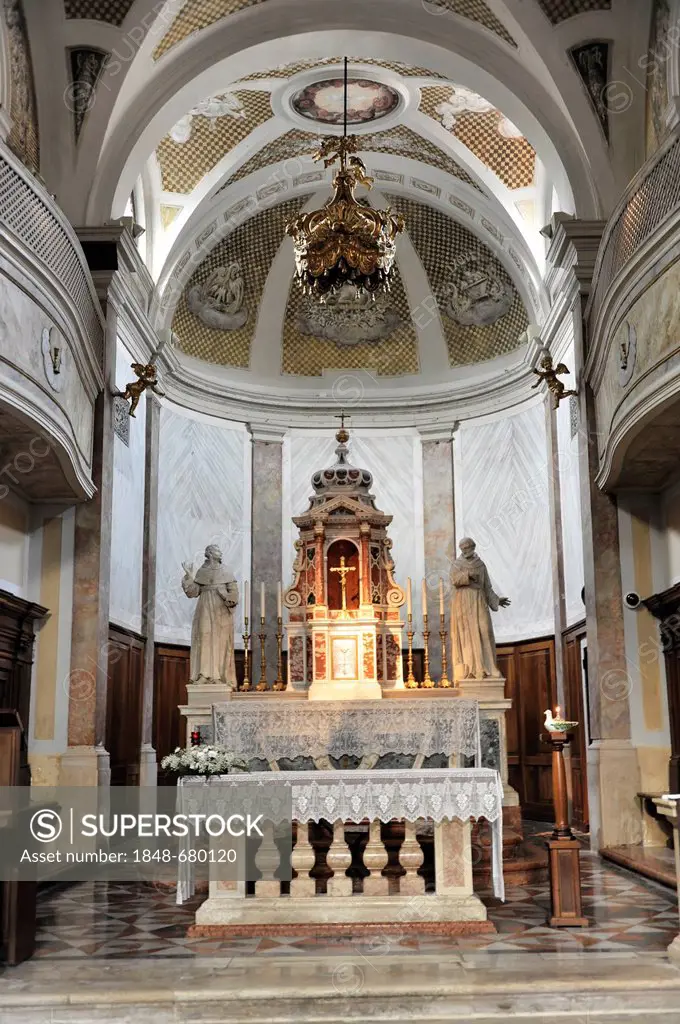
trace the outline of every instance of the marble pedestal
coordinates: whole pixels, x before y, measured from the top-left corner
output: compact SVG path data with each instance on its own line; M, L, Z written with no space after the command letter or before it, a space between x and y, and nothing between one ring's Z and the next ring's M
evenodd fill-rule
M230 699L232 691L228 687L214 684L187 683L187 705L179 705L180 714L186 718L186 728L185 745L189 746L191 742L191 734L194 729L199 729L203 742L212 742L212 705Z
M666 817L672 825L678 898L680 911L680 800L670 799L664 797L652 798L658 811ZM667 952L672 959L680 961L680 933L669 946Z
M504 795L503 802L504 808L517 808L516 815L520 824L519 795L509 784L507 744L506 713L512 706L512 701L505 697L505 678L500 678L468 679L456 681L454 691L457 696L478 700L480 709L480 724L483 760L483 766L496 768L501 774ZM512 823L505 814L506 822Z

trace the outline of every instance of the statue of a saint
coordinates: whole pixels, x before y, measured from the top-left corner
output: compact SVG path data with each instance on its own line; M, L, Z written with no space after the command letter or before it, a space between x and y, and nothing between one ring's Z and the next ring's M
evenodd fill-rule
M222 564L222 551L215 545L209 545L205 550L205 561L194 575L193 564L183 563L185 574L182 580L182 587L188 598L198 598L198 604L193 617L190 662L190 682L226 685L229 689L236 690L236 680L234 654L234 630L232 609L238 604L238 588L233 576Z
M454 590L451 606L452 657L454 680L467 679L497 678L501 676L496 663L495 639L489 610L497 611L499 607L507 607L510 603L508 598L498 596L492 589L486 565L476 553L474 540L464 537L459 544L461 555L453 562L451 578Z

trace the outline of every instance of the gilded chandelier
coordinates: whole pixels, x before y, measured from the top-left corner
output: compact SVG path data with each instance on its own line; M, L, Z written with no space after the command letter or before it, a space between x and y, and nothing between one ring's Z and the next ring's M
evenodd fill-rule
M389 291L390 276L396 253L396 236L405 229L402 215L393 215L390 210L377 210L360 204L354 195L357 184L371 189L374 180L367 175L365 165L356 154L360 141L354 136L347 136L347 61L345 57L344 78L344 128L342 137L326 137L314 157L315 162L323 159L325 168L339 160L339 168L333 180L334 194L322 209L300 214L286 225L286 233L293 238L297 277L305 293L323 298L347 285L354 287L357 297L364 291L370 294Z

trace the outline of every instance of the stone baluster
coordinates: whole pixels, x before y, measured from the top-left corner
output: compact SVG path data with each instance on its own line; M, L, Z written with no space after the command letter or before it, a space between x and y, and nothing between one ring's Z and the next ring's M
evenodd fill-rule
M423 852L417 839L415 823L405 821L405 838L399 852L399 860L402 867L406 869L406 874L399 879L399 890L401 895L419 895L424 894L424 879L416 873L422 864L424 859Z
M363 860L365 867L369 869L370 873L363 881L363 894L372 896L389 895L389 879L381 874L388 861L388 854L381 837L381 823L378 819L370 822L369 831L369 839L364 851Z
M255 857L255 865L262 874L262 879L255 881L255 897L278 897L280 893L280 881L274 877L280 862L280 856L278 848L275 842L274 827L271 822L265 822L263 826L263 838Z
M327 885L327 895L335 897L352 896L352 880L345 873L351 863L351 853L345 840L344 829L344 822L336 821L333 828L333 840L327 854L327 863L333 872L333 877L329 878Z
M297 840L291 855L291 864L297 873L297 877L292 879L290 885L290 897L314 897L316 892L316 880L310 877L310 873L315 863L315 852L309 840L309 827L307 822L297 822Z

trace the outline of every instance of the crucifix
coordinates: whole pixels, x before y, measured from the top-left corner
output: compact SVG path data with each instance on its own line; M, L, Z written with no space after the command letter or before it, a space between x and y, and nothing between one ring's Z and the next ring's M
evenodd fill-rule
M330 571L338 573L340 577L342 597L342 612L346 611L346 578L348 573L355 571L355 567L346 565L344 554L340 559L340 565L337 567L332 567Z

